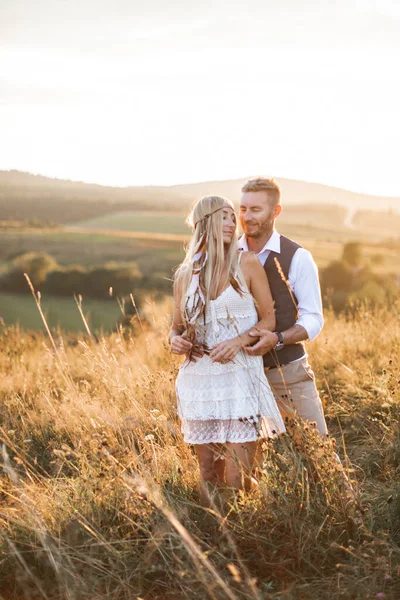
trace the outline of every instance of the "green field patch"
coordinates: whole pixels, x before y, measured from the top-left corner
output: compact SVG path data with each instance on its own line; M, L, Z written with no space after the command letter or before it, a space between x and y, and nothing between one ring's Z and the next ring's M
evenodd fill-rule
M17 325L24 330L44 330L45 328L32 295L12 294L0 294L0 315L6 326ZM51 329L61 328L63 331L78 332L86 331L74 298L44 297L40 302L47 321ZM116 329L117 324L122 315L117 302L113 300L107 301L88 299L83 299L83 312L91 330L98 333L102 331L109 333Z
M52 256L61 265L80 265L86 268L100 266L112 261L116 263L137 262L141 272L148 275L154 269L158 270L169 271L184 259L183 244L182 240L164 240L154 239L150 236L144 239L139 239L109 235L63 232L55 234L24 232L3 233L0 237L0 263L5 267L9 261L22 254L29 252L44 252Z
M74 224L81 228L139 232L178 234L186 235L191 233L185 222L186 213L159 212L141 211L122 211L100 216Z

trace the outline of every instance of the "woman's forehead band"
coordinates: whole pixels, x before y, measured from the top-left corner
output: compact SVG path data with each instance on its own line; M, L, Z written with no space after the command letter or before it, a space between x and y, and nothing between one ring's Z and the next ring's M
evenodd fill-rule
M226 208L225 204L224 206L218 208L211 212L207 214L202 218L200 219L195 223L194 222L194 227L196 227L198 223L206 219L216 212L225 208Z

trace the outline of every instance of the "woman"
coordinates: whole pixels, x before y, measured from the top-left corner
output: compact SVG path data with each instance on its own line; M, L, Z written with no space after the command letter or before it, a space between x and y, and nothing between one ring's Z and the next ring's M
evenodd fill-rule
M246 333L255 327L273 330L275 323L273 303L266 274L254 253L237 253L236 220L233 204L217 195L201 198L194 206L187 220L194 232L184 261L176 273L174 284L174 310L172 327L169 338L173 354L187 354L187 359L180 368L176 384L178 403L178 413L181 419L185 443L194 444L199 462L201 500L207 504L210 500L207 487L223 481L230 487L250 489L251 475L258 437L271 437L286 430L263 370L262 358L249 356L241 349L257 340ZM226 460L219 460L223 452Z

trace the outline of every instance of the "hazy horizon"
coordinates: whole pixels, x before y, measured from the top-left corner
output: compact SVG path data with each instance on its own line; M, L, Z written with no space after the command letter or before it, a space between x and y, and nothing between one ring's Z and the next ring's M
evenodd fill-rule
M164 187L168 188L192 186L200 185L210 183L223 183L231 181L237 181L246 180L250 178L264 175L262 174L253 174L235 177L228 179L219 179L196 181L183 181L165 184L161 183L154 184L154 183L143 184L109 185L100 183L96 181L87 181L47 175L43 173L35 173L18 169L0 169L0 172L8 172L15 171L24 174L74 183L106 187L113 187L123 189L141 187ZM352 194L375 197L379 196L390 199L400 199L400 193L398 196L394 195L373 194L328 184L324 182L296 179L278 175L267 175L277 180L283 180L295 183L323 186L340 190Z

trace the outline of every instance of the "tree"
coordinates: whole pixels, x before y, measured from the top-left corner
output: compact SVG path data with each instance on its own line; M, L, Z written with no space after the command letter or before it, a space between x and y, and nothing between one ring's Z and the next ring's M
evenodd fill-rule
M352 267L359 267L362 262L362 245L358 242L349 242L344 245L342 255L342 260L348 264Z

